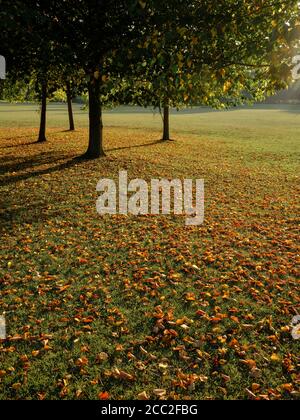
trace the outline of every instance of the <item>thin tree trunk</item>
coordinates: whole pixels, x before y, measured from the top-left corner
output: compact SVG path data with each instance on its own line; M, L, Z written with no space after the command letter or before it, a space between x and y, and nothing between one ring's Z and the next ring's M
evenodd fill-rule
M4 84L2 80L0 78L0 99L4 99L2 97L4 88Z
M47 82L43 80L42 85L42 92L41 109L40 128L38 140L38 143L42 143L47 141L46 136L46 121L47 101Z
M66 92L67 98L68 111L69 119L69 131L74 131L75 129L74 118L73 114L72 99L72 94L70 84L68 81L67 86Z
M169 106L164 106L163 113L163 141L166 141L170 140L170 123L169 119L170 117L170 113Z
M30 96L30 84L28 83L25 97L25 101L28 102L29 102Z
M103 148L103 131L102 110L100 98L100 79L92 77L89 83L89 144L88 149L84 157L91 159L99 158L105 155Z

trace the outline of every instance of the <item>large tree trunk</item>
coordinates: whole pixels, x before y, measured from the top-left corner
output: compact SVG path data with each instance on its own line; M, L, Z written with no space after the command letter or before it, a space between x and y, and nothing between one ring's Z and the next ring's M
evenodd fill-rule
M41 103L41 109L40 128L38 140L38 143L42 143L47 141L46 136L46 121L47 101L47 82L43 80L42 85L42 91L41 96L42 94Z
M163 141L169 141L170 139L170 120L169 122L170 117L170 113L169 106L164 106L163 113Z
M100 79L92 77L89 83L89 144L88 149L84 157L91 159L99 158L105 155L103 148L103 131L102 110L100 98Z
M69 82L67 82L66 94L67 96L68 113L69 117L69 131L74 131L75 129L74 118L73 114L72 101L73 98L72 97L71 87Z

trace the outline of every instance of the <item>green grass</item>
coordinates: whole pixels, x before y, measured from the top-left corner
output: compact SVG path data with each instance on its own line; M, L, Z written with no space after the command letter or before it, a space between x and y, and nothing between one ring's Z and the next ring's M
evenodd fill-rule
M105 144L107 158L91 162L73 160L86 149L87 131L87 114L76 108L77 133L68 133L64 106L50 105L48 144L35 145L38 117L33 106L0 104L0 165L2 208L0 213L2 236L1 247L0 312L6 312L8 339L0 344L0 399L70 398L97 399L105 391L114 399L136 399L144 390L151 399L156 397L155 388L164 389L166 398L225 399L300 399L299 342L291 338L291 319L300 309L298 268L299 156L300 108L265 106L225 112L188 112L172 115L172 135L177 142L165 144L156 142L161 136L161 119L150 112L127 108L105 113ZM204 178L206 185L206 218L203 226L186 228L183 217L98 216L95 209L97 181L102 177L117 178L119 169L127 169L130 178Z
M171 126L174 133L183 133L212 136L234 146L240 144L243 148L263 150L278 153L287 149L292 151L296 149L299 143L298 136L300 121L300 105L257 105L251 108L247 107L224 111L215 111L205 108L198 108L178 112L174 110L171 115ZM117 127L153 130L161 130L162 121L159 112L135 107L120 107L114 110L104 112L104 123L106 127ZM25 127L37 127L39 123L39 106L34 104L9 104L0 102L0 127L20 128ZM48 127L55 128L68 128L68 119L65 105L49 103L48 108ZM88 112L81 109L80 105L74 104L74 114L77 128L88 128Z

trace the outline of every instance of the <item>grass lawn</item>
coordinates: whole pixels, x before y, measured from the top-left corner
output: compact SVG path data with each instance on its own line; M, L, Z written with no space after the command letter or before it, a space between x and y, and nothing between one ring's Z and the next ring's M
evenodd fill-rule
M149 112L125 108L105 114L105 144L107 158L90 162L73 159L87 149L87 115L77 107L75 114L78 130L74 133L64 132L67 125L65 107L51 104L49 116L48 144L36 145L38 116L35 105L0 105L0 174L1 182L0 313L6 313L8 339L0 341L0 399L135 399L139 398L198 399L300 399L300 342L291 337L291 320L300 310L299 260L299 164L300 106L279 107L263 106L226 112L208 112L202 109L172 115L172 136L177 141L165 144L157 142L161 135L161 118ZM186 228L184 217L174 216L99 216L96 212L96 184L100 178L117 178L120 169L128 170L129 178L204 178L206 186L206 217L203 226Z

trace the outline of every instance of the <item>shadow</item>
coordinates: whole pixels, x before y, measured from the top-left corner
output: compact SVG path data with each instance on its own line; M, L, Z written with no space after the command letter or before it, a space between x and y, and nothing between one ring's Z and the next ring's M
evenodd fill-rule
M91 164L95 170L100 169L101 165L106 166L112 159L100 158L94 161L83 156L72 156L63 154L62 151L49 151L20 159L20 158L13 156L10 162L7 162L7 157L0 159L0 174L3 175L1 181L1 186L14 188L15 184L21 181L25 181L47 175L70 169L75 167L76 173L80 173L79 165L83 165L87 162L96 162ZM4 204L0 210L0 221L1 229L8 230L13 230L20 224L46 221L52 218L61 216L61 208L49 208L49 205L54 198L47 195L41 200L39 196L35 201L26 201L15 204L13 195L8 197L8 201ZM149 143L130 146L107 149L107 152L136 148L151 147L156 145L170 143L161 139ZM40 168L41 165L48 165L44 168ZM97 167L97 161L100 167ZM49 179L50 184L52 179Z
M4 139L6 140L10 140L23 139L30 137L27 133L26 135L14 136L8 136ZM36 136L38 133L38 129L34 129L36 130ZM1 127L4 128L6 127ZM20 128L19 126L18 128ZM32 130L34 130L33 128Z
M61 216L61 210L59 207L56 209L52 207L50 213L48 208L50 199L47 194L43 200L37 200L34 202L28 201L15 203L13 196L9 198L8 202L3 201L0 210L0 225L1 229L7 230L14 229L19 223L31 223L37 221L46 221L50 218ZM8 170L8 166L16 172L25 168L33 168L29 172L13 176L11 175L4 176L1 180L1 185L2 187L13 185L18 182L42 176L51 174L72 168L81 164L87 161L81 157L72 157L68 156L68 160L49 168L34 170L34 166L44 164L49 164L62 161L65 157L59 153L47 153L40 157L34 156L30 159L28 159L20 164L17 162L5 166L4 170Z
M25 180L43 175L50 174L63 170L68 169L76 165L94 160L88 158L84 155L74 157L66 162L62 163L51 168L40 169L35 171L34 167L44 165L52 164L68 158L68 156L61 155L61 152L46 152L39 155L35 155L20 162L18 157L13 158L11 163L0 166L0 174L5 176L1 179L1 186L7 186L20 181L25 181ZM161 144L172 143L173 141L158 140L150 143L139 145L120 147L108 149L105 151L110 152L128 149L149 147ZM27 173L13 176L11 175L6 176L5 175L9 173L27 170L27 169L34 169ZM7 161L7 157L0 159L0 163ZM106 159L104 158L106 157L95 159L96 160Z
M8 173L22 171L30 168L34 169L34 167L43 165L47 164L51 164L56 162L61 161L67 158L67 156L58 152L45 152L38 155L31 156L27 158L22 158L21 162L19 157L11 157L8 164L4 164L0 166L0 175L4 175ZM0 163L7 162L8 158L6 157L0 157Z
M37 220L42 221L46 221L50 218L46 213L48 202L46 201L42 202L41 201L30 204L23 204L18 208L13 207L7 208L2 208L0 212L0 225L3 230L10 230L14 224L18 223L18 221L22 221L22 223L31 223ZM50 216L55 217L55 212Z
M26 146L42 144L44 144L37 141L38 134L37 132L35 139L30 142L14 144L15 145L0 146L0 149L8 149L21 147ZM50 131L49 134L53 134L70 133L76 133L76 129L75 131L71 131L68 129L69 130L57 131ZM30 136L26 135L28 136L23 136L9 137L5 138L5 141L7 141L25 138L29 138Z
M42 169L14 176L4 176L1 180L1 186L7 186L13 184L20 181L25 181L25 180L43 175L54 173L62 170L70 168L78 164L85 162L87 160L80 157L74 157L66 162L62 163L51 168ZM38 165L49 164L61 161L66 157L58 153L53 156L53 154L46 153L42 155L49 155L44 158L37 159L35 156L29 159L24 162L17 164L11 163L11 164L0 167L0 174L4 174L4 175L8 172L15 172L29 168L33 168Z
M153 142L139 145L127 146L113 148L107 149L107 152L111 152L123 150L130 149L138 148L149 147L161 144L166 144L170 142L172 142L175 140L170 140L166 141L161 139Z
M1 146L0 149L8 149L20 147L34 145L32 144L37 144L37 142L35 141L31 142L23 143L19 144L6 146Z

